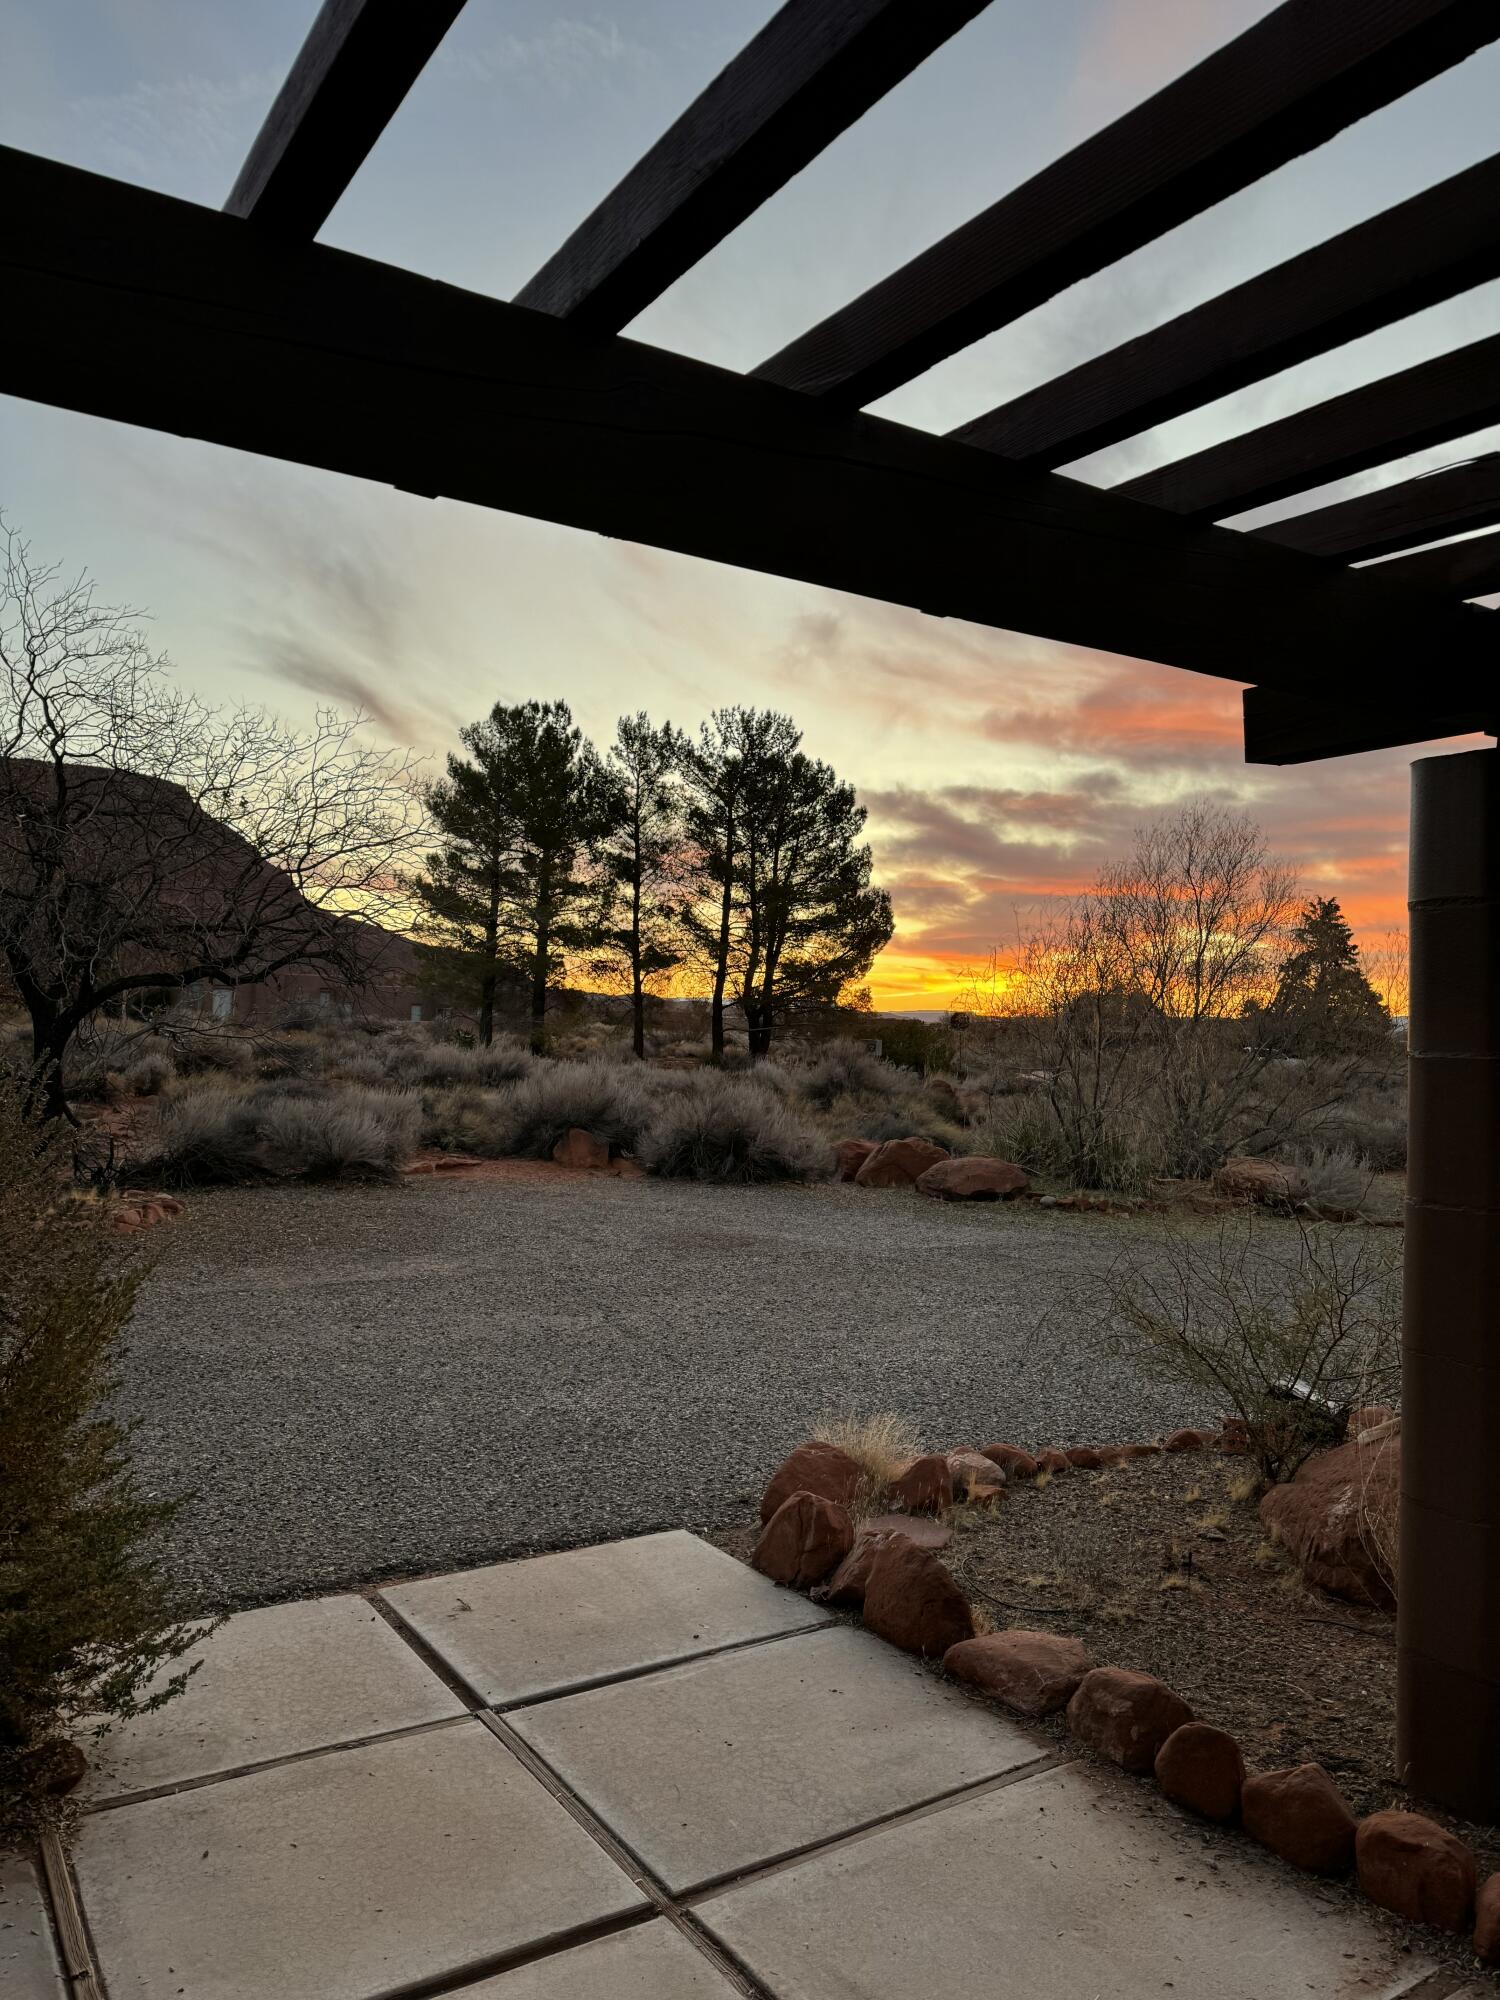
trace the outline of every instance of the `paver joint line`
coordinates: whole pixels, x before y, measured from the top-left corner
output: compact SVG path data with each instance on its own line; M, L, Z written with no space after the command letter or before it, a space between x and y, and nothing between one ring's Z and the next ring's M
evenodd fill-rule
M504 1715L535 1709L601 1688L644 1679L677 1667L780 1644L787 1641L823 1633L829 1629L827 1620L682 1654L644 1666L625 1669L568 1685L562 1688L506 1702L489 1704L491 1712Z
M416 1656L429 1671L475 1714L485 1706L482 1695L466 1682L461 1674L450 1666L377 1590L364 1593L365 1600L377 1614Z
M358 1749L448 1729L471 1719L471 1714L441 1717L432 1721L320 1745L202 1775L81 1803L87 1817L158 1799L200 1790L250 1775Z

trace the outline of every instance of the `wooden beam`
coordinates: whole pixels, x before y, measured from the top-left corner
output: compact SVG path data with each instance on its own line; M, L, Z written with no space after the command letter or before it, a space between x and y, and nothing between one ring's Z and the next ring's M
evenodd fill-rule
M852 407L866 404L1249 184L1500 37L1500 10L1492 0L1360 0L1358 5L1329 4L1329 0L1286 0L1272 14L770 358L758 375Z
M1494 734L1500 725L1500 699L1483 706L1433 711L1410 707L1383 709L1369 704L1324 702L1263 685L1244 689L1243 708L1246 762L1275 765L1289 765L1477 733ZM1414 663L1413 682L1420 680L1423 662Z
M518 294L514 302L612 332L625 326L933 51L986 6L989 0L788 0Z
M1490 612L1441 604L1232 531L1190 529L1163 512L876 418L830 413L787 391L629 340L586 334L560 321L318 245L289 245L210 210L28 155L0 149L0 278L25 305L0 345L0 392L574 526L997 627L1298 690L1315 674L1331 694L1369 700L1407 686L1414 654L1443 660L1455 700L1493 680Z
M1405 549L1417 544L1500 524L1500 453L1492 453L1258 528L1252 537L1313 555L1354 563Z
M1500 418L1500 335L1495 335L1360 387L1119 484L1111 489L1198 521L1218 520L1378 466L1416 451L1467 436Z
M1500 275L1500 160L1499 154L951 431L950 436L1036 467L1068 464Z
M1436 594L1467 599L1500 592L1500 529L1485 534L1396 557L1381 565L1387 579Z
M226 212L294 239L313 239L460 11L464 0L325 0L225 202Z

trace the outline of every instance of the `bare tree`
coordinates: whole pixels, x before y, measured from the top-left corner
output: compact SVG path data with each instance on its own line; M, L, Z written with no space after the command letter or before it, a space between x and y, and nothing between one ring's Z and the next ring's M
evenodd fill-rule
M1273 992L1295 903L1295 877L1272 856L1254 823L1214 806L1196 802L1137 832L1129 857L1103 870L1094 886L1027 925L1012 961L971 977L967 1008L1011 1023L1011 1044L1047 1100L1053 1167L1083 1185L1120 1185L1149 1173L1199 1175L1214 1170L1232 1145L1262 1150L1289 1136L1311 1113L1310 1093L1338 1094L1326 1078L1289 1063L1265 1004Z
M91 1016L149 990L257 982L298 964L353 982L368 969L375 924L401 907L396 865L421 835L422 811L413 757L367 745L360 720L325 711L300 731L252 707L214 708L170 682L165 657L151 652L129 609L100 603L87 576L65 581L58 566L38 566L16 533L0 522L0 957L32 1024L33 1086L53 1114L65 1111L61 1067L71 1039Z

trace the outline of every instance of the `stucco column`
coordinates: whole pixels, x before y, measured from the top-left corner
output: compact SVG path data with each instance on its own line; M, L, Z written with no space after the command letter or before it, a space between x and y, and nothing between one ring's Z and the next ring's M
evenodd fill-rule
M1398 1768L1410 1789L1478 1820L1500 1820L1500 749L1421 759L1413 765L1410 865L1410 1143L1406 1216L1401 1515L1398 1632Z

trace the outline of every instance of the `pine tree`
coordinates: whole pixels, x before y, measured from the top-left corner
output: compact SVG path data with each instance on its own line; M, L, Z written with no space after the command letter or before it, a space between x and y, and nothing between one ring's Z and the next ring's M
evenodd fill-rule
M831 768L796 749L786 757L754 766L748 787L740 877L744 915L742 952L737 966L739 1002L747 1019L752 1057L769 1054L776 1022L790 1012L835 1003L848 984L864 976L895 930L888 892L871 885L871 850L859 841L867 818L850 785L840 782Z
M753 1056L769 1052L776 1022L789 1011L834 1002L848 983L862 977L894 931L888 894L870 885L871 852L859 843L866 814L828 766L800 752L800 733L789 717L773 712L735 708L718 711L685 755L689 837L698 858L704 890L688 921L712 973L713 1053L722 1054L724 1001L734 999L746 1014Z
M1281 1032L1292 1042L1307 1046L1345 1048L1387 1028L1389 1016L1361 967L1358 946L1336 899L1315 898L1306 905L1291 937L1289 949L1281 965L1271 1014Z
M488 717L460 732L468 757L449 756L446 779L431 789L427 804L444 842L412 885L428 916L427 936L470 960L478 976L481 1040L491 1040L496 986L507 973L522 978L528 990L532 1047L543 1048L548 989L561 971L566 951L588 948L597 940L596 884L586 874L588 860L608 827L608 798L598 758L575 725L566 702L527 702L512 706L497 703Z
M645 1057L645 1000L662 978L682 963L688 949L683 920L684 835L680 772L687 739L669 724L655 728L644 713L620 718L606 765L608 830L599 849L606 900L598 964L607 973L623 970L631 996L633 1047L637 1058Z

